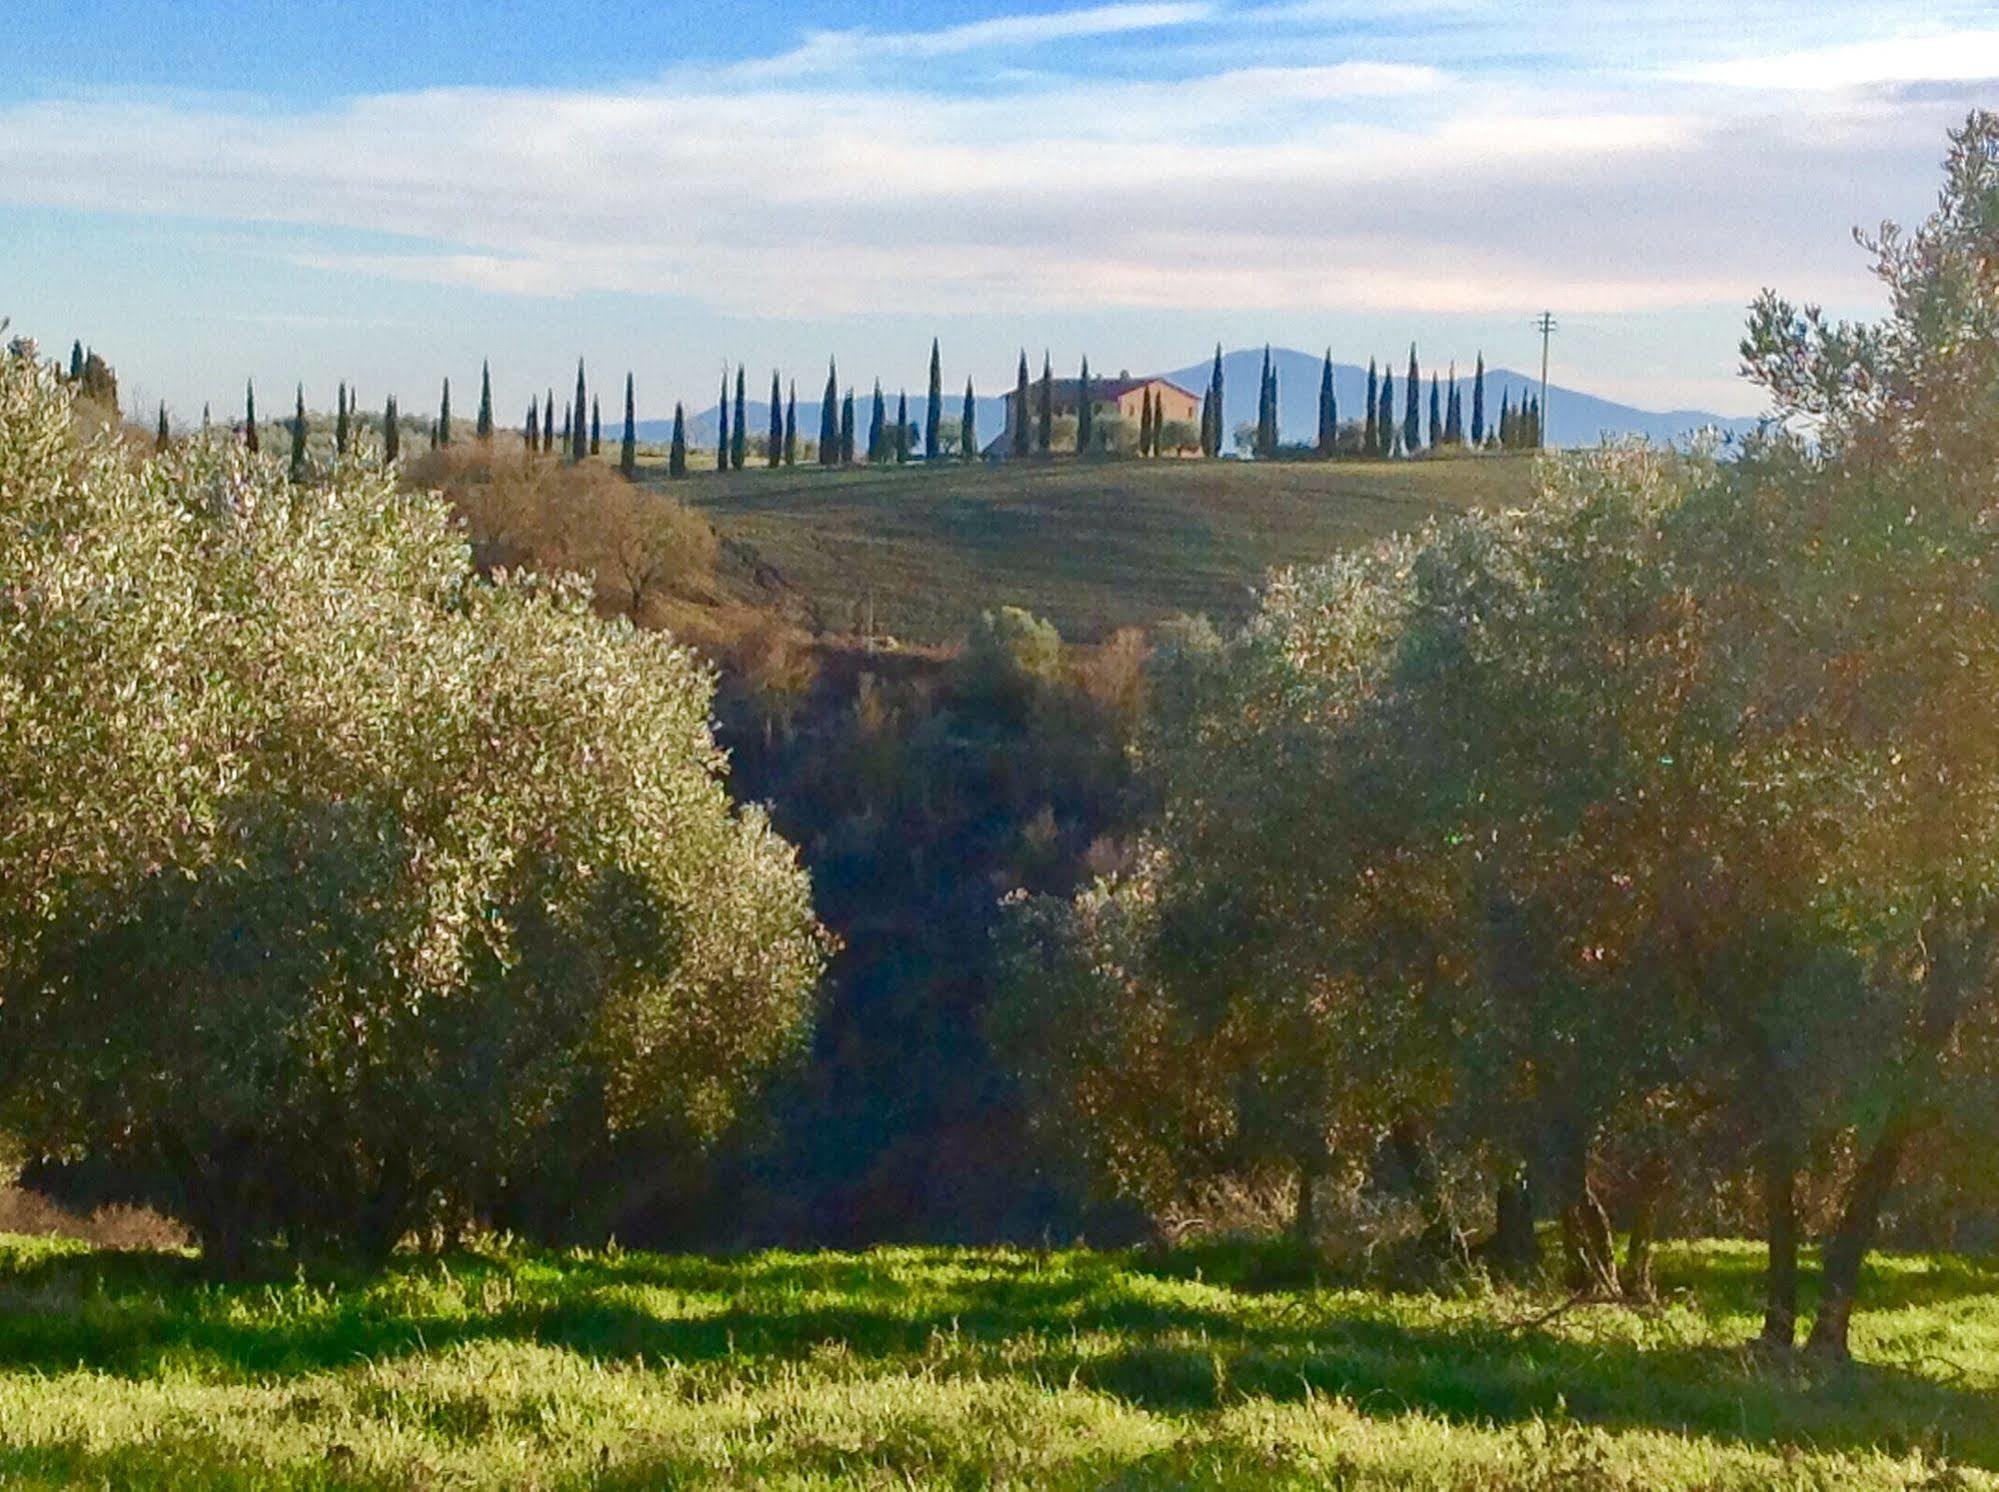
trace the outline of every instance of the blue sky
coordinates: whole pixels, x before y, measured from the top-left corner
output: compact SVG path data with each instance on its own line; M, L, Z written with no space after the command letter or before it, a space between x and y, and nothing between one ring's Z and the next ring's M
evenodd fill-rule
M1021 345L1109 370L1178 367L1214 345L1292 344L1360 363L1420 343L1427 362L1533 363L1532 314L1556 311L1555 377L1641 406L1753 410L1733 371L1743 303L1766 283L1854 315L1878 308L1851 226L1920 216L1933 198L1944 129L1974 104L1999 102L1999 21L1988 4L1489 2L1485 0L1147 0L1091 5L955 0L934 4L345 3L338 6L181 2L22 7L0 35L0 315L56 348L79 336L111 357L134 404L165 399L178 419L237 409L248 376L275 410L297 380L324 407L338 378L421 407L450 375L463 409L486 356L508 419L540 388L569 386L579 354L608 385L634 369L645 415L708 402L724 362L746 361L760 389L777 366L815 393L834 354L847 382L920 382L932 334L943 337L948 375L1000 387Z

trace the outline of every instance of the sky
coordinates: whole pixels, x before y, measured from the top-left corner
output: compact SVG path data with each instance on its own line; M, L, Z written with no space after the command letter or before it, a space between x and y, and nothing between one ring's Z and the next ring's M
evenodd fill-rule
M970 0L925 3L357 0L309 6L265 0L15 6L0 34L0 315L56 352L80 337L117 367L128 411L165 401L179 423L240 410L246 379L277 412L302 380L313 408L331 407L336 381L422 409L448 376L467 415L488 358L502 420L517 421L537 391L571 389L578 356L609 389L634 373L642 418L710 404L725 366L746 363L755 395L777 368L815 398L832 355L845 383L922 386L932 336L942 339L947 383L1009 387L1020 348L1105 371L1162 371L1198 361L1219 341L1401 360L1413 339L1426 364L1538 365L1537 312L1554 312L1553 379L1646 408L1756 412L1734 352L1746 303L1764 285L1853 317L1883 309L1853 228L1919 219L1934 203L1946 130L1975 105L1999 105L1999 14L1991 4L1405 0L1135 0L1097 5Z

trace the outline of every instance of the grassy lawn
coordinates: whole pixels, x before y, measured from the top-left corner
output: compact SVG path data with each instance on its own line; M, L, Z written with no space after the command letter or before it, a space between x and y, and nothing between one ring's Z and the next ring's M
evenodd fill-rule
M384 1275L219 1287L201 1282L190 1259L0 1239L0 1487L1023 1487L1937 1488L1999 1486L1999 1263L1888 1256L1869 1282L1874 1307L1856 1323L1857 1367L1820 1379L1761 1368L1738 1348L1754 1329L1757 1251L1734 1243L1669 1249L1660 1272L1668 1303L1649 1313L1553 1304L1524 1294L1460 1299L1240 1284L1244 1253L1114 1254L895 1249L854 1256L495 1255L412 1261Z
M823 471L813 468L696 474L671 489L703 512L725 537L744 542L813 603L822 628L853 630L871 600L877 628L915 642L955 641L981 609L1016 603L1050 619L1070 640L1094 641L1115 628L1198 611L1220 621L1245 616L1261 581L1272 567L1310 560L1466 505L1521 502L1530 490L1534 460L1526 455L1454 460L1259 464L1233 461L1036 462ZM666 484L657 468L641 471L641 480Z

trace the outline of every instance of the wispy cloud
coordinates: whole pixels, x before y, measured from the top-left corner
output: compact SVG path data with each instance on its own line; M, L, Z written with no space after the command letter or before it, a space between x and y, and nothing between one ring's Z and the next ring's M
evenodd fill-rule
M860 28L810 32L799 46L773 59L747 64L738 71L751 76L795 76L846 68L871 60L937 58L982 51L1018 51L1063 41L1074 41L1183 27L1210 19L1216 11L1206 0L1169 0L1165 3L1124 3L1045 13L1002 16L930 30L876 31Z

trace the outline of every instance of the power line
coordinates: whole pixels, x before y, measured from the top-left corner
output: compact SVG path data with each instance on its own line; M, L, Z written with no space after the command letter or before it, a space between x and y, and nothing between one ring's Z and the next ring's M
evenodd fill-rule
M1535 425L1538 448L1545 449L1546 440L1549 364L1549 342L1557 324L1552 312L1544 311L1534 324L1542 335L1543 344L1541 366L1540 397Z

